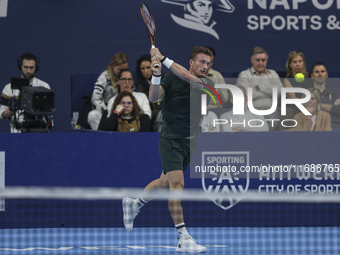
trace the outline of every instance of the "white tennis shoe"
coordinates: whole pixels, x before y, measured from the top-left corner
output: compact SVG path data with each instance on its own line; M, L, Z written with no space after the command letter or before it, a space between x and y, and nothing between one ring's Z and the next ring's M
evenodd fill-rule
M197 244L195 240L190 236L189 236L185 238L180 238L178 244L176 248L176 251L180 252L189 253L199 253L204 252L206 251L206 247Z
M124 225L127 231L132 231L133 229L133 221L140 211L139 210L137 211L133 210L132 205L132 203L134 199L128 197L124 197L122 201L123 211L123 217Z

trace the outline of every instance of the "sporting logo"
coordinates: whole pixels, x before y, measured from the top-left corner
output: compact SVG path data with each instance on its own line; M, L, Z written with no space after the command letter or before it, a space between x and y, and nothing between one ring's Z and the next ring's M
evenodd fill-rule
M208 152L203 150L202 155L202 164L201 169L203 191L214 194L226 194L226 198L210 198L214 203L222 209L227 210L237 204L240 200L233 197L233 194L246 193L249 187L250 180L248 172L243 174L239 171L233 171L233 169L239 169L243 166L249 166L249 151L237 151L233 152L229 151L212 151Z
M179 17L171 13L172 19L179 25L186 28L199 31L210 34L219 40L219 36L217 32L212 28L218 23L212 19L213 11L215 10L228 13L232 13L235 8L228 0L162 0L162 2L182 6L185 12L183 17Z

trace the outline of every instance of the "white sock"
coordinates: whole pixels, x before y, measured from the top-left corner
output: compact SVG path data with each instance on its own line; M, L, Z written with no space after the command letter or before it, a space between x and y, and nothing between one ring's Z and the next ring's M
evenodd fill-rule
M185 225L184 221L183 223L177 224L175 226L180 236L180 238L185 238L189 236L190 236L185 226Z
M133 210L137 211L141 209L139 208L142 208L146 203L147 205L147 202L141 198L139 198L135 199L132 203L132 206Z

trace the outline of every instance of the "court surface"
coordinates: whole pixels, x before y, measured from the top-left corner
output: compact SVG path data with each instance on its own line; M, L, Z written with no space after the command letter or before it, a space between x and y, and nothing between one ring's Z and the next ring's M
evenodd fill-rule
M122 228L72 228L16 229L0 229L0 254L20 255L43 254L67 254L72 255L85 254L102 255L113 254L177 254L175 247L177 243L177 231L173 228L135 228L131 233ZM256 227L250 228L245 227L215 228L188 228L190 234L201 244L207 246L205 254L260 255L267 254L271 255L292 254L306 255L315 254L325 255L332 254L340 254L340 227L282 227L274 228L266 227L260 228Z

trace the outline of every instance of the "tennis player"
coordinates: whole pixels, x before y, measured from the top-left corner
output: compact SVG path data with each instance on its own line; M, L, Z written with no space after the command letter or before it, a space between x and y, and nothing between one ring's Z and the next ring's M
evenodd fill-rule
M160 178L151 182L146 186L145 190L169 188L171 190L182 190L184 187L184 172L188 166L196 148L196 136L201 131L200 123L202 118L201 113L201 102L202 88L206 88L206 84L214 88L213 82L204 76L207 71L211 61L212 52L206 47L197 46L192 49L189 62L191 66L189 70L169 59L161 54L158 48L151 49L152 64L153 74L149 94L150 101L154 102L163 97L163 106L162 111L163 117L162 128L159 140L159 151L163 168ZM176 228L179 234L179 239L176 251L181 252L199 253L206 251L206 247L200 245L191 237L186 228L184 221L183 212L180 200L169 200L169 210ZM133 227L133 222L142 207L151 200L140 197L136 199L125 197L122 202L123 206L124 225L128 231L132 231ZM173 72L161 79L161 73L162 64ZM155 68L153 64L158 64L160 68Z

